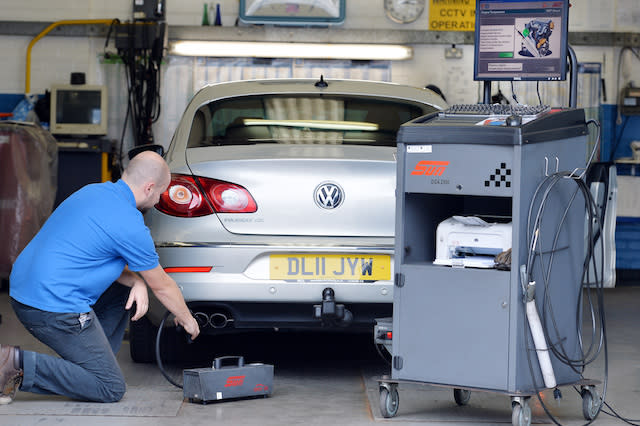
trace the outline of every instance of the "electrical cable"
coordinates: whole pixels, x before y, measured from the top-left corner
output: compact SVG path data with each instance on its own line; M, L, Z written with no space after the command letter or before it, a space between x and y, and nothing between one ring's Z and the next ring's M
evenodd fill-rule
M608 403L606 401L603 393L601 406L600 411L607 415L617 418L622 421L626 423L631 425L640 426L640 423L633 423L636 422L640 422L640 419L632 419L626 418L617 413L613 407ZM598 294L600 306L604 307L603 302L603 294L602 290L603 286L601 286ZM601 264L604 265L604 249L601 245ZM587 268L587 278L586 282L587 284L591 282L589 279L589 271ZM609 412L603 409L602 406L608 407L611 412ZM594 273L598 274L595 265L595 258L594 260ZM605 344L605 357L607 357L607 347ZM596 234L594 237L593 242L600 235ZM607 360L605 363L605 368L609 367ZM574 387L575 391L579 393L577 389ZM605 173L602 170L601 173ZM606 335L605 337L605 343L606 341ZM604 385L606 387L606 381ZM601 244L602 244L602 240L601 238ZM588 295L591 293L587 293ZM606 201L606 195L605 198Z
M135 146L153 143L154 139L152 125L160 118L161 108L160 90L161 80L161 65L164 52L163 39L161 35L165 30L164 23L156 22L134 22L127 25L125 34L126 38L125 47L119 49L119 54L124 64L127 83L128 113L131 117L134 145ZM152 32L158 30L159 35Z
M557 326L549 298L550 288L551 267L553 264L553 257L557 249L557 243L561 229L569 209L577 194L577 189L569 201L560 221L555 234L554 242L550 251L549 265L545 275L543 265L542 251L537 252L540 260L541 270L544 286L546 290L543 306L543 317L552 320L555 337L549 336L547 332L546 338L550 341L561 341L560 333ZM591 357L586 355L583 349L582 358L571 359L560 343L559 351L554 345L550 348L559 359L564 363L568 365L577 373L581 374L585 366L597 358L600 352L601 344ZM590 205L589 219L592 220L595 210L595 204L584 195ZM592 237L593 233L590 227L589 233L589 241L594 241ZM584 281L584 272L587 265L583 265L583 276L580 278ZM593 346L591 346L587 353L592 353ZM593 251L589 249L589 257ZM587 186L578 188L584 190ZM579 324L576 331L580 331Z
M554 238L554 246L548 251L550 255L549 264L545 275L542 249L543 245L541 229L542 215L553 189L559 184L567 181L566 178L577 184L588 205L592 205L592 197L583 180L572 178L574 172L556 172L549 176L541 182L536 190L536 195L542 193L537 215L533 222L535 235L531 235L529 244L528 263L527 273L529 282L533 282L533 263L538 258L543 273L544 283L542 288L545 292L545 307L543 307L543 327L549 347L557 356L560 352L566 352L562 347L562 338L554 341L549 338L548 326L546 321L548 316L553 314L546 305L549 299L549 282L550 272L553 261L552 256L557 249L558 234L564 224L568 211L576 198L577 190L570 199L563 213ZM533 383L540 403L546 413L555 424L560 424L548 410L540 395L541 389L536 382L530 355L531 343L529 333L525 332L525 336L527 351L527 358ZM586 364L585 360L569 360L559 356L560 360L575 369L575 364L582 366ZM593 210L589 208L589 221L590 227L593 222L592 214ZM530 208L530 216L537 197L534 196ZM606 397L606 377L605 379L605 387L603 391L602 400ZM591 424L597 417L599 410L590 421L586 424ZM528 229L531 230L532 221L528 220ZM604 317L602 317L601 326L604 327ZM605 371L607 367L608 360L605 360ZM556 349L559 344L561 349ZM607 357L605 348L605 359ZM581 282L581 291L583 285Z
M542 243L538 243L540 240L540 218L544 210L544 206L547 198L550 193L552 188L563 178L563 172L556 172L545 179L537 188L531 204L528 222L528 227L531 228L531 211L538 194L545 185L547 185L546 189L543 194L543 201L540 206L536 218L535 232L532 233L532 237L528 243L529 251L529 258L527 264L529 267L527 270L529 277L527 281L532 282L533 259L541 253L535 254L535 247L542 247ZM535 377L529 351L535 349L527 349L527 360L536 393L541 404L544 410L551 420L556 424L560 424L551 414L540 397L541 390L535 381ZM531 341L529 333L525 332L525 347L530 348ZM527 322L526 315L523 314L523 320L526 325ZM549 294L547 289L545 295ZM566 217L566 212L562 217ZM548 336L545 336L548 342ZM554 251L553 247L550 252Z
M512 80L511 83L510 81L511 87L512 97L516 104L519 104L519 102L517 98L516 94L514 90L514 85Z
M534 191L527 218L527 247L526 278L528 283L533 283L534 266L538 266L543 281L538 285L544 293L542 311L544 335L550 350L562 362L581 375L586 366L597 359L604 352L604 371L603 390L598 402L592 393L593 403L599 403L597 411L587 425L593 423L605 405L614 411L605 401L608 381L608 353L602 279L598 273L597 261L594 255L594 244L602 234L601 219L594 199L589 188L583 178L587 170L591 166L599 141L599 135L586 165L585 172L576 177L577 169L573 171L560 171L547 175ZM587 237L587 248L581 278L576 319L577 340L581 354L580 358L569 357L563 343L567 339L560 336L550 301L552 270L555 253L566 247L558 247L560 235L570 210L579 193L584 200L588 218ZM550 198L554 193L553 189L565 182L573 182L578 186L566 202L566 206L559 217L550 249L543 250L542 218ZM543 389L537 384L530 352L536 350L531 344L532 335L525 331L525 343L528 365L537 397L546 414L556 424L560 425L547 408L540 394ZM591 317L591 344L586 352L582 338L582 297L584 293ZM600 238L600 262L604 265L604 251L602 238ZM590 285L593 281L597 298L594 302ZM526 283L522 283L523 295L527 295ZM586 124L595 124L599 128L599 123L590 119ZM548 255L548 260L545 266L544 254ZM595 279L591 280L591 265ZM528 323L523 311L523 323ZM534 218L533 214L537 202L538 207ZM616 412L615 416L627 421L620 416ZM522 302L526 304L526 297ZM582 392L591 392L586 389Z
M596 140L592 149L592 151L588 160L585 168L585 172L587 171L589 167L593 164L593 161L595 157L595 153L596 153L600 146L600 141L601 127L600 123L596 120L595 119L591 119L586 122L586 125L588 128L589 124L594 124L597 128L597 135Z
M386 351L386 347L384 350L387 354L386 356L381 348L385 345L379 344L378 344L374 342L374 344L376 351L386 364L390 366L392 365L391 360L391 356L387 350Z
M585 284L593 283L590 277L589 260L591 260L595 278L597 301L596 307L593 303L590 290L586 292L587 300L589 304L591 314L592 332L592 343L598 340L599 344L592 357L588 357L582 348L583 360L578 366L584 368L589 363L595 360L603 349L605 358L604 373L605 377L599 410L588 424L592 424L600 411L617 418L629 424L635 425L638 420L628 419L621 416L606 402L606 396L608 380L608 348L606 342L606 331L604 311L603 282L598 276L597 264L593 252L593 244L601 235L601 226L598 226L596 232L593 231L593 225L600 225L600 220L599 216L594 220L597 210L597 206L591 195L590 191L585 182L580 179L576 179L580 190L589 201L587 200L589 216L588 239L588 250L583 267L583 272L581 290L582 295ZM583 348L580 326L581 322L581 310L578 306L577 326L578 336L580 340L580 347ZM596 321L595 308L599 312L600 328L601 332L598 339L594 331L597 326ZM601 264L604 264L604 252L602 239L600 239L600 258ZM538 398L546 413L550 415L539 395L540 391L535 384L535 377L534 379L534 385L538 394ZM553 247L550 252L552 257L556 250L557 240L559 229L556 232L556 236ZM530 372L533 378L533 369L528 351L527 353ZM529 334L524 334L527 340L526 347L528 348L530 344L529 339ZM557 176L553 176L553 186L558 182ZM567 172L563 172L564 178L573 175L573 172L567 176ZM603 405L607 407L612 411L610 412L602 409ZM556 419L549 417L557 424L559 424ZM548 299L548 290L545 294L545 299ZM582 305L581 300L577 300L580 307ZM564 212L562 222L566 215L566 211ZM574 360L565 360L569 362L577 362ZM575 386L576 392L581 393ZM590 160L594 157L592 152ZM537 255L541 256L540 250ZM555 349L552 345L551 350ZM548 194L549 190L544 192ZM571 204L574 197L572 197Z
M539 105L542 105L542 102L539 85L540 81L538 81L540 80L536 81L536 91L539 102Z
M593 352L593 356L589 357L583 352L583 357L580 359L571 359L563 349L562 353L555 351L555 355L565 363L571 366L577 373L581 373L585 365L590 363L597 358L602 348L602 334L600 338L598 349ZM585 185L577 189L572 196L558 225L550 255L549 263L549 267L546 275L543 274L545 289L549 287L551 271L551 266L553 263L553 257L557 248L558 240L562 226L568 212L568 209L577 194L578 189L582 189L585 194L590 192ZM583 271L582 282L590 283L588 259L593 259L593 266L594 272L597 276L597 264L592 256L593 252L592 244L589 244ZM560 334L556 325L549 298L549 292L545 292L545 302L543 305L543 317L547 318L546 312L548 307L550 313L550 317L553 322L556 340L560 340ZM597 213L597 207L595 203L592 199L588 199L589 216L591 221L592 226L594 223L593 218ZM595 235L591 225L588 233L588 241L593 242L602 234L600 225ZM595 148L600 144L598 139L587 164L590 165L595 153ZM604 254L602 238L600 241L601 245L601 264L604 264ZM595 334L592 334L592 344L587 353L591 353L593 349L593 344L596 340ZM595 120L591 120L586 124L593 123L599 128L599 124ZM580 321L577 321L576 331L580 332ZM587 293L589 303L592 304L591 298L589 293ZM592 327L595 323L595 319L592 314ZM539 255L542 264L542 254L540 251ZM576 311L580 313L580 303ZM596 275L596 283L600 281ZM555 340L547 336L547 340ZM581 339L581 333L578 334L578 338ZM595 224L599 224L599 220Z
M112 20L111 24L109 26L103 50L103 58L107 59L111 58L111 54L107 50L109 42L111 38L112 33L116 25L120 25L121 21L117 18ZM122 163L122 150L124 134L124 129L126 129L126 123L129 115L125 115L125 123L123 127L123 133L120 141L120 145L118 155L118 167L121 175L123 170Z
M610 404L604 402L604 406L605 405L612 411L610 412L609 412L603 409L602 412L607 415L614 417L628 424L635 426L640 426L640 423L633 423L636 422L640 422L640 419L629 419L621 416L612 408Z
M107 53L106 50L113 30L116 24L120 24L120 20L116 18L110 23L105 42L104 49L103 49L105 54Z
M164 368L162 361L160 356L161 352L160 348L162 331L164 327L164 323L171 313L170 311L166 311L159 325L158 331L156 336L155 349L156 360L158 367L165 379L175 386L181 389L183 388L183 385L179 384L172 378L169 375Z
M544 328L545 332L545 337L547 341L562 341L555 319L549 296L551 292L550 286L551 268L553 264L553 258L557 250L558 238L569 210L577 194L577 189L572 195L558 224L553 244L550 250L548 251L549 255L548 267L545 274L544 262L543 259L542 244L538 245L539 249L537 255L540 260L540 272L543 279L543 287L545 290L543 304L543 319L550 318L556 335L553 337L549 335L548 326ZM581 374L583 366L587 362L583 352L583 358L577 359L571 359L561 345L559 351L553 344L550 349L562 362L570 366L576 373ZM545 200L553 187L562 181L557 177L545 192ZM537 217L542 217L544 213L543 207L547 202L542 200L540 209ZM539 223L537 223L535 228L539 231ZM538 235L538 242L543 238ZM580 331L579 325L576 331ZM535 242L533 247L535 250ZM531 269L534 267L530 265Z
M124 138L125 138L128 121L131 109L131 104L127 99L127 110L125 115L125 119L123 124L118 153L118 163L120 174L122 174L124 170L123 163L123 156Z

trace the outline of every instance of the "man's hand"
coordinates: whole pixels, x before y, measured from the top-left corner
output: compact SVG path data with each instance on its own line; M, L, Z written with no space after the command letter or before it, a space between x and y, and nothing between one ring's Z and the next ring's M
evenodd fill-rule
M176 326L182 326L186 333L190 335L191 339L193 340L199 335L200 331L199 325L196 320L193 316L188 316L185 321L181 321L176 316L175 321Z
M143 317L146 313L148 309L149 305L149 299L146 284L141 280L133 285L130 291L129 297L125 306L125 309L129 310L133 305L134 301L136 304L136 310L135 314L131 318L131 320L135 321Z
M175 324L180 326L194 339L199 335L200 331L198 324L186 304L181 291L176 283L163 269L159 264L158 266L149 270L139 272L158 300L176 317Z

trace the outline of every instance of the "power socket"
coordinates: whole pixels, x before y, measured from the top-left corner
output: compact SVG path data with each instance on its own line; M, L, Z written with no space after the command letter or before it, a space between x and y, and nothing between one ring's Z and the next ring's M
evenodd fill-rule
M458 48L454 47L446 48L445 51L445 59L462 59L463 55L463 53L462 49Z

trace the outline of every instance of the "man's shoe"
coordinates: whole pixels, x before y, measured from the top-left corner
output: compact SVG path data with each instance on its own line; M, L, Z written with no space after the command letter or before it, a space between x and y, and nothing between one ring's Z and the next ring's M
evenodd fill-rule
M12 402L15 395L22 382L23 376L23 371L20 367L19 356L19 347L4 345L0 345L0 389L1 393L0 398L0 405L8 404Z

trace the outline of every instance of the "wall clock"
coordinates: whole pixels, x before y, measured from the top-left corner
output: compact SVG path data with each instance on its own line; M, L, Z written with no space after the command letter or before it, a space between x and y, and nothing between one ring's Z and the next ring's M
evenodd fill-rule
M398 23L405 24L416 21L422 14L425 8L426 0L384 0L384 7L386 15L393 21Z
M240 0L240 7L239 16L241 21L246 23L259 24L302 25L321 25L342 24L345 17L345 0Z

